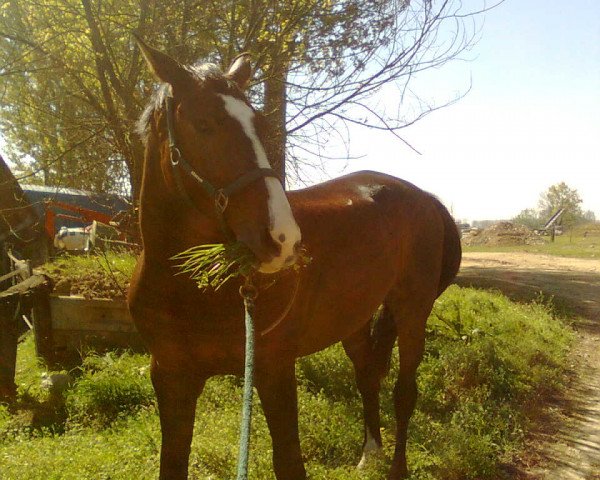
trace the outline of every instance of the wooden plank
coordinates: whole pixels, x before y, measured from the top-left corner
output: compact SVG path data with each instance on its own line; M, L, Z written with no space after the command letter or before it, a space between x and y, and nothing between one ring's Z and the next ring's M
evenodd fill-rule
M16 359L18 338L17 329L17 321L21 306L19 301L0 303L0 399L13 399L16 395L15 373L16 369Z
M37 355L43 358L49 365L53 365L56 359L55 356L50 303L49 297L52 289L51 285L46 283L36 288L35 292L32 299L32 317L33 321L35 346Z
M18 321L23 313L28 311L33 302L38 301L51 290L51 281L43 275L34 275L0 293L0 397L11 398L16 394L16 386L14 382L18 336Z
M136 351L146 350L129 314L125 301L119 301L100 299L86 299L82 297L50 295L49 300L51 309L53 345L55 353L58 358L70 359L86 349L92 349L96 351L102 351L115 348L127 348Z
M26 294L35 289L43 285L50 285L51 283L50 279L44 275L33 275L25 280L1 292L0 293L0 302L7 299L20 295Z
M118 332L137 332L127 309L126 302L102 299L87 299L75 296L52 296L50 298L50 306L53 330L72 330Z

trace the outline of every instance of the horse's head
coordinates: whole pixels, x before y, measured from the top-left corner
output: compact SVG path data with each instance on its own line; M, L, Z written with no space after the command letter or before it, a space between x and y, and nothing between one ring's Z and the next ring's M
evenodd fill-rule
M254 252L260 263L259 272L273 273L294 263L301 235L281 183L270 168L262 141L264 128L261 114L252 108L243 92L251 77L251 68L248 54L236 57L226 74L213 64L183 66L173 59L137 40L148 64L158 79L165 83L154 111L161 125L156 134L160 145L162 168L169 194L183 196L189 200L181 205L192 203L197 210L221 223Z

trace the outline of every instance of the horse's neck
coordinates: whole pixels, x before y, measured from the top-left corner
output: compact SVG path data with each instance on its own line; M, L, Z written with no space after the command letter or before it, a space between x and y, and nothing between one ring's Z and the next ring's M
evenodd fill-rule
M160 263L169 262L172 256L192 246L216 242L215 231L216 226L214 221L191 208L179 195L171 191L166 182L162 171L158 145L148 145L145 158L142 185L140 196L140 227L146 260Z

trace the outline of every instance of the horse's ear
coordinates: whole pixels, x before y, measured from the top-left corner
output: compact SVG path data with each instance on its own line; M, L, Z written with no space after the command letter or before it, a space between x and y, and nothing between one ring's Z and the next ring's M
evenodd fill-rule
M236 82L243 91L247 86L252 75L251 56L249 53L243 53L235 57L226 75L226 76Z
M183 83L189 78L189 74L185 68L170 56L155 49L149 46L135 33L132 34L136 41L144 58L153 74L161 81L171 84L173 86Z

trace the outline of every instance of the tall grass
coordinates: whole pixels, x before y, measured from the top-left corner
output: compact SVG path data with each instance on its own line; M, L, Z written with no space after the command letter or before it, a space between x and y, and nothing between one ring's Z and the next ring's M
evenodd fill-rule
M429 323L426 355L419 371L420 398L409 431L409 463L413 480L503 479L503 467L521 447L523 436L528 427L528 415L548 392L560 387L572 332L543 304L518 305L500 295L452 286L437 302ZM75 383L55 405L46 393L36 386L41 367L32 357L30 337L21 346L18 380L21 403L10 409L0 406L0 462L2 479L151 479L157 476L160 435L158 419L145 356L126 354L87 357L77 372ZM382 430L387 457L370 465L366 472L358 473L353 466L359 461L362 436L362 407L354 382L352 367L339 345L297 362L301 440L310 478L332 480L384 479L393 450L394 419L391 395L399 352L395 351L392 371L382 390ZM234 478L241 399L241 381L231 376L210 379L199 401L190 465L190 477L204 480ZM259 407L253 427L250 478L258 480L273 479L268 428ZM33 429L31 416L44 407L64 412L51 423Z

